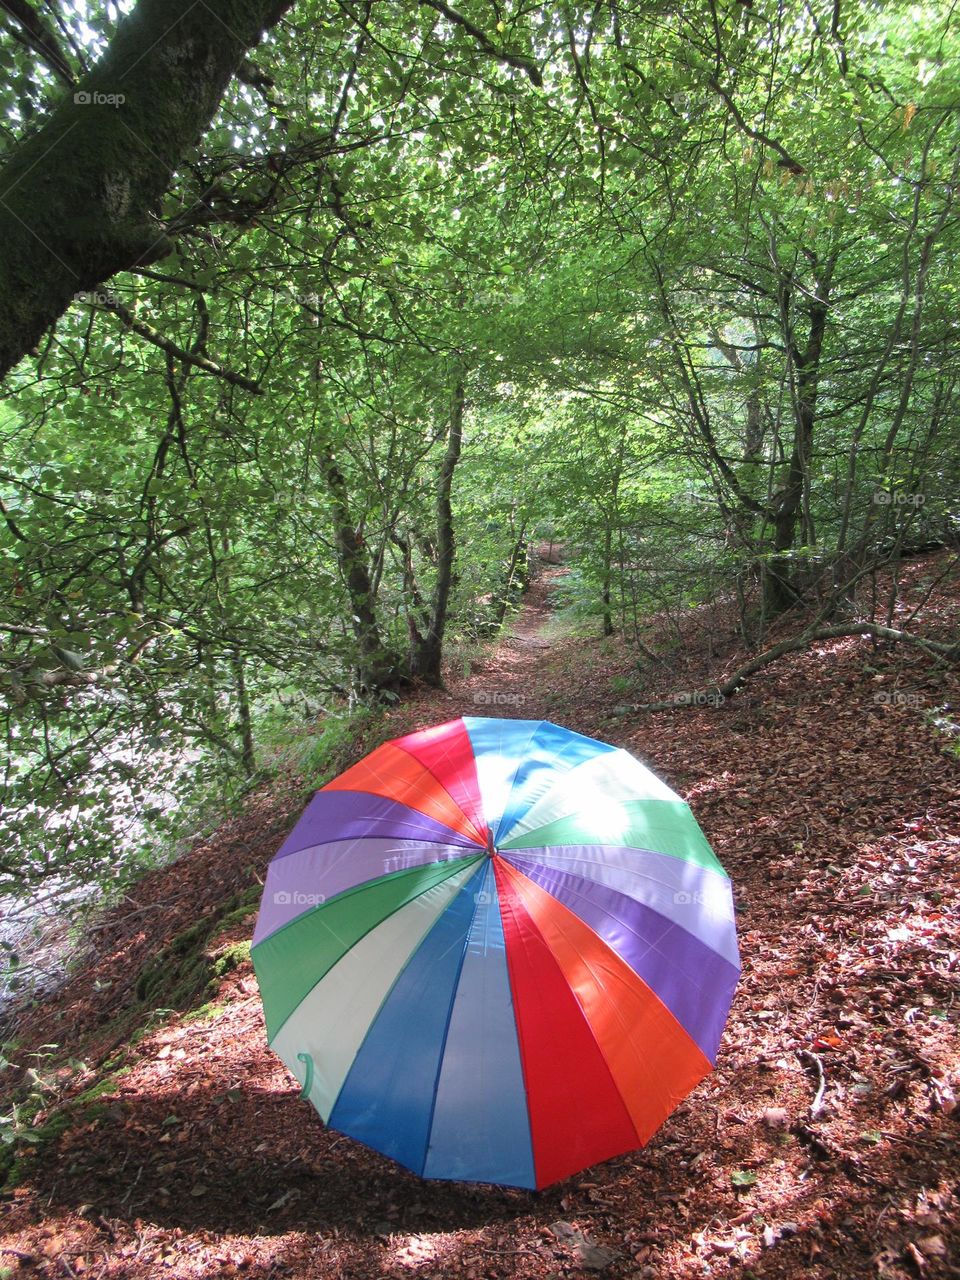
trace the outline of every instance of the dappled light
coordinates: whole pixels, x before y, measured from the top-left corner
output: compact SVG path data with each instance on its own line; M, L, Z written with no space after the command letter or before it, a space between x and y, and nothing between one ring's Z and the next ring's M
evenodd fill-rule
M351 1268L368 1274L542 1276L571 1266L629 1275L909 1275L915 1250L933 1275L956 1213L951 1191L959 1062L948 1010L955 976L955 836L945 824L939 782L949 770L933 739L909 738L913 749L897 754L898 811L919 816L887 821L879 804L890 766L856 747L859 650L839 645L827 654L812 704L808 656L765 678L766 706L777 709L778 729L751 763L736 748L749 708L693 711L712 721L708 750L692 713L626 728L625 736L692 805L734 878L745 967L714 1074L702 1083L647 1146L537 1194L452 1183L424 1183L380 1155L322 1126L294 1081L265 1046L260 1002L248 958L224 974L199 1017L158 1013L139 1042L120 1051L101 1097L75 1108L61 1136L21 1152L22 1181L8 1204L6 1245L42 1260L50 1240L73 1267L109 1256L132 1277L213 1267L266 1277L277 1266L310 1276ZM473 707L473 691L522 667L530 714L566 698L564 718L587 732L609 732L608 710L567 689L567 666L586 659L589 641L557 640L549 653L525 648L521 634L445 694L424 693L388 714L389 735ZM115 943L94 968L71 982L50 1009L50 1028L74 1009L72 1036L94 1059L115 1037L123 994L88 1001L91 982L116 981L122 948ZM221 868L258 852L259 868L284 838L267 809L256 810L210 845ZM144 885L144 901L193 903L207 873L203 846ZM130 919L149 955L161 950L178 926L174 907ZM252 931L250 914L206 944L211 957ZM64 1082L63 1098L77 1097L101 1076L92 1069ZM627 659L619 649L600 659L611 676ZM899 733L909 735L909 722L894 704ZM831 763L811 772L809 752Z
M0 1273L0 1280L725 1280L954 1280L960 1273L960 313L960 23L947 1L567 0L560 6L465 0L327 5L312 0L12 0L0 4Z

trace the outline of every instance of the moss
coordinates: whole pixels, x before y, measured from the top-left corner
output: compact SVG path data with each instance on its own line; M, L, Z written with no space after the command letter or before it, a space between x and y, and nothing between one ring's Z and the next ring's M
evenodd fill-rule
M156 960L142 970L136 984L136 996L141 1002L153 1005L161 1002L167 1007L176 1009L186 1004L200 991L209 979L203 955L202 945L208 935L206 922L201 921L178 935L159 954Z
M250 958L251 946L250 939L229 945L217 954L213 967L213 971L216 977L222 977Z
M107 1073L81 1094L65 1103L38 1126L33 1123L39 1113L44 1109L45 1099L37 1093L31 1093L17 1104L18 1126L24 1136L0 1147L0 1191L8 1192L18 1185L30 1172L38 1151L58 1139L71 1128L90 1123L106 1114L108 1107L100 1099L116 1090L118 1080L130 1070L123 1067Z
M0 1178L2 1182L0 1186L0 1193L10 1192L22 1182L29 1172L30 1161L28 1157L20 1155L14 1146L5 1146L0 1153Z
M114 1069L81 1094L77 1098L71 1105L81 1106L94 1101L116 1090L117 1082L130 1071L130 1066L125 1066L118 1069Z
M251 915L257 908L260 886L253 885L235 894L223 904L222 910L202 918L174 937L149 965L143 969L136 983L136 995L141 1004L161 1005L166 1009L185 1012L191 1008L200 997L215 990L220 978L249 956L249 942L233 944L220 951L211 950L211 941Z
M116 1073L120 1075L121 1067L124 1071L129 1069L123 1066L124 1060L126 1056L126 1048L124 1048L105 1061L101 1065L101 1070L108 1074Z
M183 1023L213 1020L228 1007L224 1004L219 1004L215 1002L209 1002L200 1006L184 1016L182 1020Z
M221 916L218 923L218 932L224 932L241 922L257 911L262 887L257 883L238 894L239 905Z

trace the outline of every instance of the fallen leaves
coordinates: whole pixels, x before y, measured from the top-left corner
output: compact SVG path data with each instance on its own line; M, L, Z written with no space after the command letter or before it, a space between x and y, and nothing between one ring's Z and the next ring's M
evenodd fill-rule
M500 678L525 692L524 716L547 716L631 748L685 794L734 881L745 965L716 1070L645 1148L537 1195L488 1188L426 1183L323 1127L265 1044L253 972L243 964L222 987L223 1010L201 1027L171 1016L129 1051L120 1110L29 1158L37 1169L6 1203L5 1246L43 1260L43 1280L66 1275L57 1258L99 1280L251 1274L265 1277L527 1280L594 1275L620 1280L694 1280L753 1272L767 1280L935 1280L948 1277L957 1239L957 1028L960 813L956 772L918 716L885 704L877 714L861 666L868 645L824 646L822 655L798 655L756 681L746 700L661 718L607 721L599 687L634 668L629 649L568 637L550 650L517 644L490 658ZM35 1015L38 1043L86 1036L106 1046L139 967L200 910L260 872L284 833L281 797L265 797L245 820L231 824L132 891L137 905L174 904L104 930L101 962ZM421 691L389 713L395 734L475 709L469 676L443 691ZM676 661L705 667L698 685L710 683L709 625L692 612ZM912 658L880 651L871 663L920 673ZM825 1076L824 1108L811 1117L820 1075L799 1052L819 1057ZM47 1227L60 1236L63 1252L51 1259L39 1246Z
M561 1247L561 1252L568 1256L576 1266L593 1271L603 1271L615 1261L619 1255L616 1251L598 1244L586 1231L577 1228L567 1221L558 1221L550 1225L549 1230Z

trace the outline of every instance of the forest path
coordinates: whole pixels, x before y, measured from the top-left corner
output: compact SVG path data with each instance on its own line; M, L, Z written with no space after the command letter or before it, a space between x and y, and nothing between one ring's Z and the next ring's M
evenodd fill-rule
M714 673L737 660L734 613L690 611L680 649L670 651L671 632L650 640L669 656L645 674L629 644L550 626L550 596L564 570L545 567L505 635L441 689L419 689L370 725L358 755L390 737L464 714L545 718L634 751L688 801L734 884L744 968L714 1072L683 1102L648 1145L536 1194L458 1183L428 1183L322 1125L266 1042L257 985L246 951L255 917L236 914L183 952L178 940L239 891L252 906L267 864L303 806L298 780L276 778L236 817L169 866L146 877L101 928L97 956L24 1029L29 1045L57 1043L89 1063L57 1077L43 1115L67 1116L66 1128L20 1150L18 1185L10 1190L0 1242L15 1275L102 1280L205 1280L236 1274L256 1280L448 1280L554 1280L593 1273L611 1280L901 1280L955 1277L948 1253L957 1241L957 940L960 801L956 762L930 724L934 707L960 703L960 680L910 653L851 638L787 656L727 703L650 715L629 704L686 686L692 663ZM919 626L949 633L960 622L960 585L921 601L932 562L919 562L902 583L905 609L920 602ZM233 957L211 990L163 1001L143 980L162 965L178 973L202 951L208 965ZM105 1075L94 1111L82 1098ZM823 1109L811 1109L822 1070Z
M564 649L562 633L551 625L554 614L553 594L570 570L562 565L544 564L535 572L519 609L492 644L465 660L461 668L454 664L447 670L443 689L423 687L413 691L386 716L390 724L396 726L392 736L464 715L529 719L553 719L558 704L554 660Z
M520 716L524 718L541 718L545 711L545 684L540 678L540 668L552 645L547 633L553 613L551 598L558 584L570 570L557 566L545 566L536 574L525 596L520 610L489 655L471 665L470 672L451 683L451 692L464 706L463 714Z

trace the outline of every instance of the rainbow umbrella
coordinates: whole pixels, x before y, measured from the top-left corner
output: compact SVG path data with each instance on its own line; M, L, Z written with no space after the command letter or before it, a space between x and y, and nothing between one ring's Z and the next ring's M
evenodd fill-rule
M388 742L316 793L269 867L251 953L263 998L268 1040L326 1122L424 1176L538 1188L645 1143L689 1090L711 1070L740 968L730 883L685 802L629 753L544 721L466 717Z

